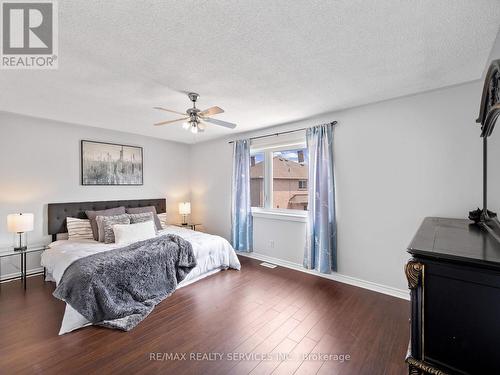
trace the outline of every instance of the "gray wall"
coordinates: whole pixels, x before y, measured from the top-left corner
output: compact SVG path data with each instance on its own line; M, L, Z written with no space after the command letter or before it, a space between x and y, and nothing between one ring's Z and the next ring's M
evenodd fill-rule
M401 289L407 288L402 269L407 257L405 249L422 219L427 216L466 217L468 210L481 205L481 146L478 127L474 121L477 115L482 85L481 81L359 107L248 134L252 135L310 126L335 119L340 122L335 131L335 154L338 204L339 274ZM203 223L206 231L230 238L230 210L232 147L223 139L190 146L129 134L9 114L0 112L0 221L0 244L9 245L13 243L13 236L6 232L6 214L23 211L35 213L35 231L30 234L30 242L49 241L46 231L46 204L52 202L168 197L168 207L172 220L178 219L176 203L192 196L193 218ZM144 187L83 187L79 181L79 143L82 138L144 146L145 165ZM269 220L257 225L257 252L295 263L300 261L303 251L303 241L292 241L289 233L301 233L296 227L287 229L286 221L275 225ZM494 160L500 159L500 135L494 134L491 143L490 207L497 210L500 206L500 174L495 173ZM14 272L14 268L2 262L4 274ZM31 260L31 267L37 266L35 258ZM272 239L274 247L265 247Z
M406 248L424 217L435 216L466 218L469 210L481 205L481 147L479 126L474 123L478 113L482 84L478 81L472 83L382 102L332 113L247 135L266 134L281 130L302 128L334 120L340 121L335 130L335 150L338 232L338 270L340 274L400 289L407 289L402 267L408 258ZM205 224L207 231L230 238L230 209L232 148L225 139L212 141L192 146L191 159L198 161L192 166L191 187L194 217ZM264 225L258 224L256 236L266 236L254 240L256 244L265 244L274 241L274 249L255 247L254 252L296 263L303 255L303 241L297 241L295 247L280 239L297 230L288 231L282 222L274 226L270 220ZM500 209L500 174L492 170L491 183L491 207ZM491 155L492 160L500 159L500 139L492 140Z
M58 202L155 198L167 197L167 208L170 220L179 220L177 206L177 202L189 199L189 168L190 162L189 147L183 144L126 133L70 124L0 112L0 193L0 246L14 244L13 235L6 231L6 217L9 213L24 212L32 212L35 216L35 230L27 234L30 243L49 242L50 238L47 234L46 209L47 203ZM144 186L80 186L80 142L85 139L142 146L144 154ZM3 259L2 264L2 275L9 274L17 271L12 262L17 265L19 257ZM29 265L33 268L39 266L36 256L32 256Z

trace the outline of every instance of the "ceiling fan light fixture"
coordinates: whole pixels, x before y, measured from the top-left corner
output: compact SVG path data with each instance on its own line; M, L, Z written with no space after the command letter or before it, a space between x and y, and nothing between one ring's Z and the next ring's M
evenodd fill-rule
M182 121L182 128L196 134L204 131L206 127L202 120L211 124L233 129L237 126L235 124L224 121L211 118L212 116L225 112L222 108L215 106L202 110L198 109L195 105L200 95L190 92L188 96L192 103L192 107L187 109L185 113L168 109L161 107L152 107L155 109L180 115L187 117L159 122L154 124L156 126L166 125Z

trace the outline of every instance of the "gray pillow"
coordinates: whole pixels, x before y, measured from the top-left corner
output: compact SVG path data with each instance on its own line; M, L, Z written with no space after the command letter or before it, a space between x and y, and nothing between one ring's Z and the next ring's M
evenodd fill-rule
M130 224L134 224L143 222L152 221L154 222L154 216L157 216L151 212L143 212L145 213L128 214L128 215L130 219ZM158 230L155 226L155 232L159 231Z
M126 212L129 214L133 214L146 213L151 212L155 216L153 216L155 223L156 228L157 230L161 230L162 228L161 223L157 215L157 212L155 206L147 206L145 207L127 208Z
M118 224L130 224L130 218L127 214L108 216L97 216L96 219L99 228L102 228L101 231L103 235L101 239L107 244L116 242L115 241L114 233L113 229L113 225Z
M106 217L110 217L126 215L127 214L120 214L122 215L104 216L98 216L96 217L96 221L98 229L98 241L101 242L105 242L105 234L103 218Z
M104 242L104 229L103 218L106 216L98 216L95 218L98 230L98 237L97 241L102 242Z
M123 206L104 210L94 211L89 210L85 211L87 217L90 221L90 224L92 229L94 240L98 241L99 240L98 233L98 229L96 219L97 216L111 216L116 215L125 214L125 208L126 207Z

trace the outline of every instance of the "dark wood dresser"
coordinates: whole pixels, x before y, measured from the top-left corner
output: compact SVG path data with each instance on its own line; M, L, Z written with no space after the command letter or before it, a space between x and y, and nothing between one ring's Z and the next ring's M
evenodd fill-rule
M411 294L411 334L409 351L406 361L409 366L409 374L474 374L487 375L500 374L500 244L469 220L428 217L423 221L408 249L412 257L407 263L405 270Z

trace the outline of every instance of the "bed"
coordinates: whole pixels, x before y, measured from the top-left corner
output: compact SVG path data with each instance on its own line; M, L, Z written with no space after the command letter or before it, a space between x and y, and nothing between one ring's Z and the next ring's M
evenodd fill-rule
M138 200L70 203L48 204L48 231L53 237L53 241L42 255L41 263L46 270L46 280L59 284L67 268L74 262L85 257L119 248L124 245L106 244L91 240L75 240L59 239L66 231L65 221L66 217L85 218L85 210L98 210L123 206L127 208L155 206L157 213L165 212L165 199L156 199L152 200ZM202 279L215 273L230 268L240 270L240 264L235 252L227 240L221 237L180 227L168 225L162 230L158 231L158 236L170 234L179 236L191 244L197 264L176 288L180 288ZM67 303L59 335L93 324Z

